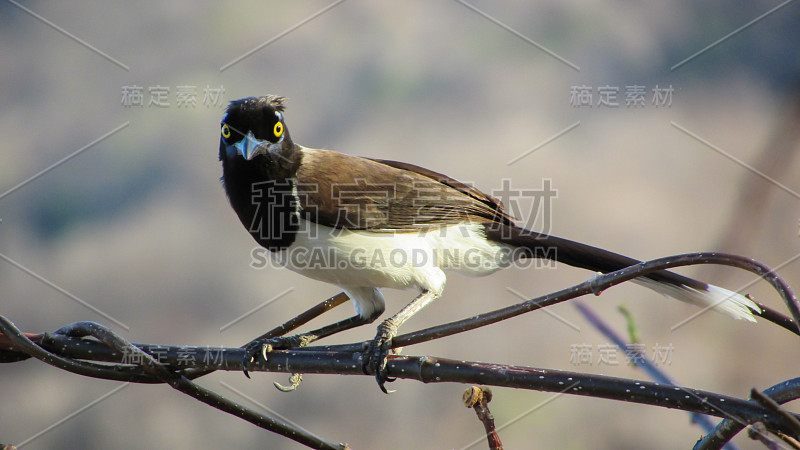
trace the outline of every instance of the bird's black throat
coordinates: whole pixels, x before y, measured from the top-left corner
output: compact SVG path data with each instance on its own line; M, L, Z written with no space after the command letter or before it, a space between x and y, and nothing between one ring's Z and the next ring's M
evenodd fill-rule
M300 162L301 153L293 149L280 155L261 154L248 161L239 155L230 156L226 155L224 145L221 143L220 153L223 169L222 181L231 204L243 225L247 228L252 237L262 246L273 252L283 250L290 246L295 240L299 225L299 206L296 195L296 181L294 177Z

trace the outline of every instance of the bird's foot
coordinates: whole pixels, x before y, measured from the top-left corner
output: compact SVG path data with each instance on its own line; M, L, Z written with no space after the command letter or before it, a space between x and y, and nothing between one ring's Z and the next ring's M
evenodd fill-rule
M267 360L267 354L275 350L285 350L307 346L311 341L306 336L300 335L281 337L266 339L261 339L252 341L245 346L245 351L242 362L243 370L246 377L250 379L248 369L258 355L262 356L264 360Z
M387 320L379 325L375 339L370 342L363 356L362 369L365 374L373 373L382 392L388 394L395 391L387 391L384 383L396 380L387 376L387 368L388 356L392 351L391 347L392 339L397 333L397 326L391 320Z

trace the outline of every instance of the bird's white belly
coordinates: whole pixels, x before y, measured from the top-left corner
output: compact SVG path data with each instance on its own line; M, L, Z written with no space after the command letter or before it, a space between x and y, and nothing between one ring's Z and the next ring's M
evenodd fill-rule
M511 247L486 240L482 227L477 224L454 225L427 232L384 232L380 233L334 229L302 220L294 243L287 249L273 254L274 261L283 266L308 277L342 286L358 286L385 287L402 289L414 287L440 293L444 288L446 277L443 270L450 270L469 276L484 276L511 264L513 252Z

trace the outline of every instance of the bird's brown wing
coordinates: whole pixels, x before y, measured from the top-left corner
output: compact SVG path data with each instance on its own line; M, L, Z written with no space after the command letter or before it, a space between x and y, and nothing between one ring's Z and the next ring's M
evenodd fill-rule
M506 212L501 202L472 187L444 175L406 163L367 159L325 150L303 149L302 163L297 173L297 191L304 218L330 227L378 231L410 231L466 222L513 224L513 220Z

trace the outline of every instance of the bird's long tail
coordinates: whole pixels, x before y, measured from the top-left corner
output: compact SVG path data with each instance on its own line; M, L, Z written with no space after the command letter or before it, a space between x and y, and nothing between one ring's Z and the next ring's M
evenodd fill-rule
M531 231L518 227L494 223L486 225L486 235L489 240L527 249L531 252L530 256L546 258L572 266L598 272L607 273L640 263L638 260L598 248L565 239ZM751 300L741 294L668 271L664 270L648 274L634 281L664 295L703 307L711 307L716 311L734 318L755 322L753 312L761 312L760 308Z

